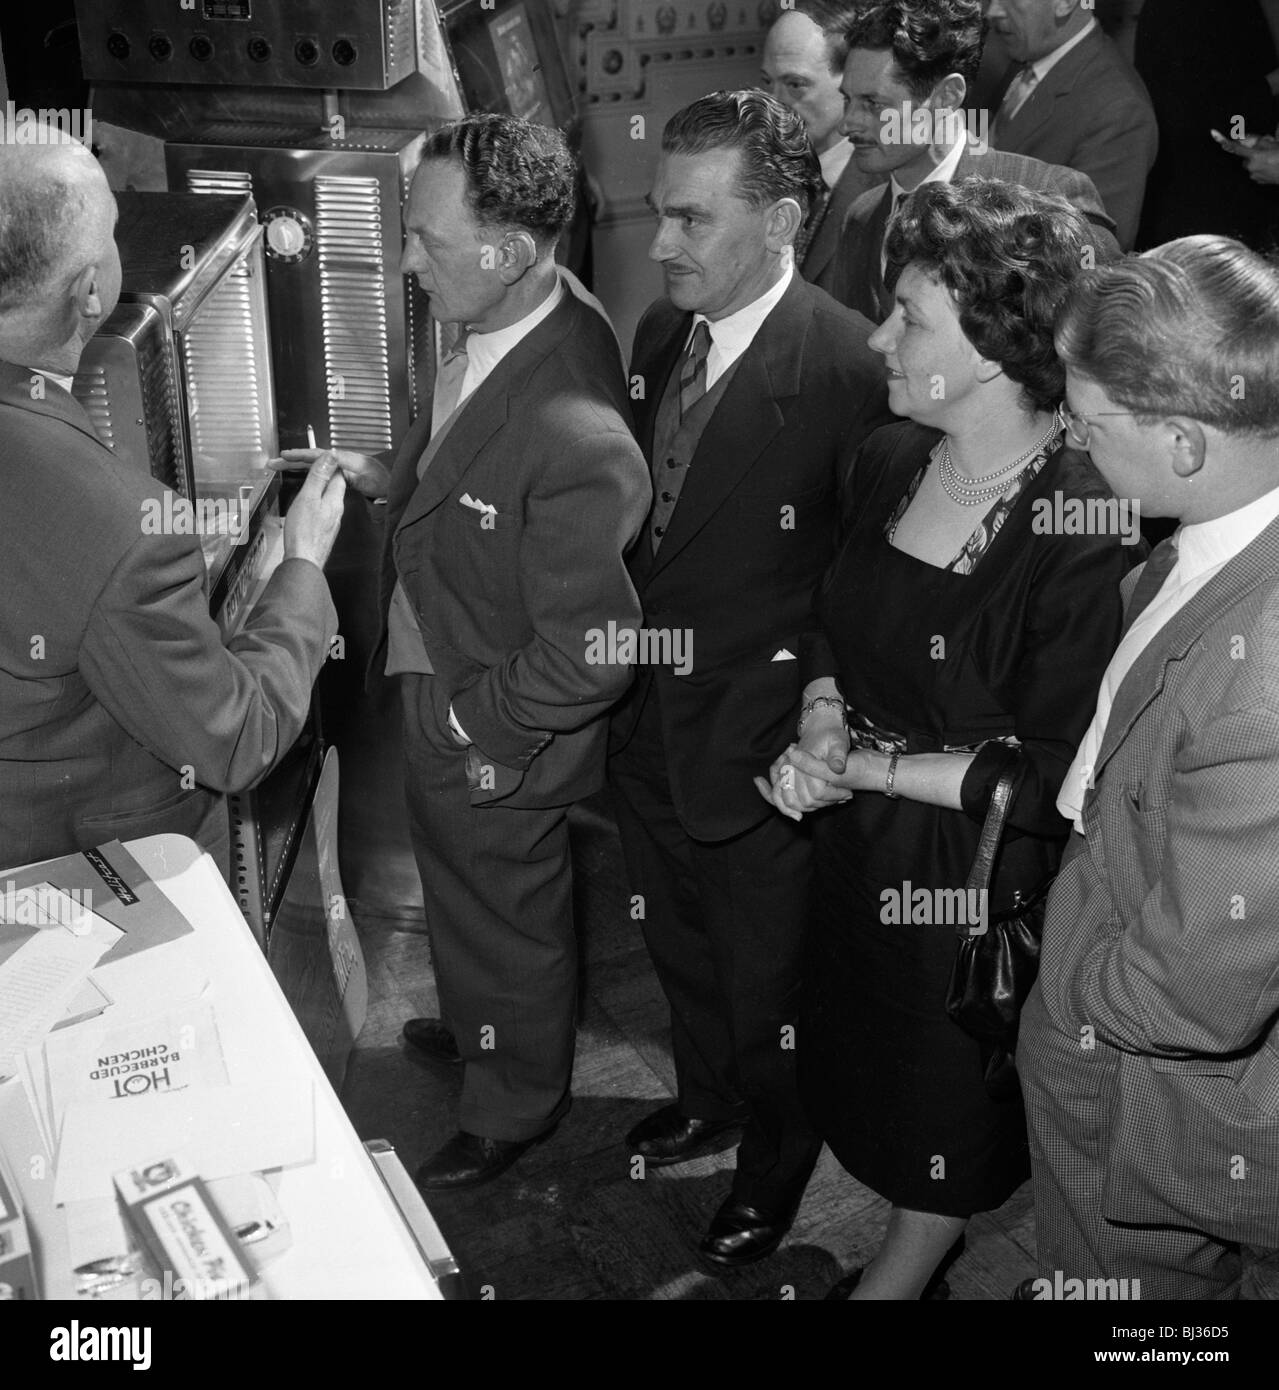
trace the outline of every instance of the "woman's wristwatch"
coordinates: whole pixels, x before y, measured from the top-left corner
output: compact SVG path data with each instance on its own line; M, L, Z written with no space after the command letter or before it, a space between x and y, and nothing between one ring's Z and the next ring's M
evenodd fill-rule
M834 696L816 696L806 701L802 704L800 716L797 724L796 737L801 737L807 720L816 708L823 706L838 710L843 714L846 710L846 703L842 698Z

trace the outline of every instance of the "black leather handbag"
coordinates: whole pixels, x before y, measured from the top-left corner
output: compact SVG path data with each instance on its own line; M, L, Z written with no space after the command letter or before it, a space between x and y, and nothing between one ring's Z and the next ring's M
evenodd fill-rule
M1011 908L998 914L981 913L986 929L975 932L967 923L956 928L959 941L946 996L946 1012L952 1021L981 1044L986 1091L995 1099L1013 1099L1019 1092L1013 1059L1021 1010L1037 975L1045 912L1053 878L1052 874L1026 897L1018 890ZM967 883L968 892L986 896L1012 798L1026 772L1020 757L1002 774L994 791ZM967 899L985 904L988 896Z

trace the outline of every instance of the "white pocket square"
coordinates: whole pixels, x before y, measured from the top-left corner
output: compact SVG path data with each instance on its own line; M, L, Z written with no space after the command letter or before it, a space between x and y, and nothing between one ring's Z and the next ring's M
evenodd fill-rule
M784 647L777 651L771 659L772 662L795 660L797 659L794 654Z
M496 509L493 505L485 503L477 499L473 499L468 493L463 493L459 500L461 504L481 512L496 515Z

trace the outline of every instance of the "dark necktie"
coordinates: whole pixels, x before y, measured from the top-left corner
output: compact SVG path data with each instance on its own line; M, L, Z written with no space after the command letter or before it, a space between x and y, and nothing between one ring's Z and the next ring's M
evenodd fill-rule
M1029 98L1039 80L1032 63L1027 63L1022 66L1010 84L1001 103L996 118L999 123L1003 124L1014 119Z
M681 367L679 396L681 421L686 418L690 410L706 392L707 368L707 359L711 344L711 336L708 321L702 320L697 324Z
M801 269L807 254L820 228L830 201L831 190L823 186L823 190L810 209L809 214L796 239L794 250L796 266Z
M1156 597L1178 558L1177 542L1175 533L1159 543L1154 549L1139 577L1129 604L1124 631L1128 631L1141 613Z

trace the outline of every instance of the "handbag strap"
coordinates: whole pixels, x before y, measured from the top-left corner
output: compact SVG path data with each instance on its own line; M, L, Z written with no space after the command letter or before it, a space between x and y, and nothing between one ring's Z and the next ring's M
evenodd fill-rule
M1024 773L1024 768L1019 758L1011 763L1001 775L994 789L966 886L968 892L984 893L988 890L994 862L1002 837L1013 794ZM970 933L965 923L957 931L958 936L967 937Z

